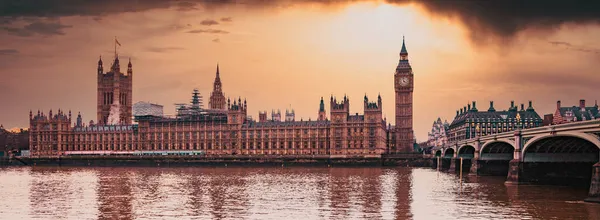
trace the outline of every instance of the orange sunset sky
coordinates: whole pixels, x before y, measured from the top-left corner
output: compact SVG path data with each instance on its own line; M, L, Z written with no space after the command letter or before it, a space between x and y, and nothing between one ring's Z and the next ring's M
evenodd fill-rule
M134 72L133 102L148 101L164 105L166 114L175 114L174 103L189 102L192 90L198 87L207 105L218 61L226 97L247 97L249 114L258 119L258 111L295 108L297 120L316 119L320 98L349 96L351 114L363 112L362 100L365 93L372 99L381 93L384 113L390 123L394 124L394 96L393 77L404 35L415 77L414 106L414 129L418 141L425 141L433 121L439 117L451 123L457 109L475 100L479 110L486 110L492 100L496 109L507 109L512 99L518 104L531 100L539 115L553 113L558 99L565 105L577 105L579 99L586 99L591 106L600 96L600 33L598 5L582 5L549 1L546 5L489 3L480 5L475 1L425 1L206 1L74 1L52 0L42 3L10 0L0 4L0 124L7 128L28 126L28 110L70 109L76 114L80 111L85 121L96 120L96 64L100 55L104 60L105 70L113 57L114 37L123 45L118 49L121 61L131 58Z

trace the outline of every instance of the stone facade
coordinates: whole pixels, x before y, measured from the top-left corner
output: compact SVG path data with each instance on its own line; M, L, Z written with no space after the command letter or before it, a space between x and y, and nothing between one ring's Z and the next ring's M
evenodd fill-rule
M97 83L97 123L103 125L109 124L109 116L112 108L118 107L119 117L119 121L115 124L131 124L133 119L132 112L132 97L133 73L131 60L129 60L128 66L126 74L121 72L119 60L118 56L116 55L109 72L104 72L102 59L100 58L98 62L97 75L98 78Z
M60 155L67 151L125 151L148 150L160 151L167 150L200 150L208 154L216 154L299 155L346 155L377 156L386 152L386 128L381 116L381 99L378 104L365 102L368 107L363 115L348 115L348 104L339 104L332 107L332 117L335 121L273 121L257 122L247 119L247 104L239 99L232 103L228 102L227 112L202 112L198 114L179 115L174 118L147 116L136 117L137 125L94 125L84 126L79 123L71 128L71 118L60 111L57 115L39 113L30 118L31 140L30 148L33 155Z

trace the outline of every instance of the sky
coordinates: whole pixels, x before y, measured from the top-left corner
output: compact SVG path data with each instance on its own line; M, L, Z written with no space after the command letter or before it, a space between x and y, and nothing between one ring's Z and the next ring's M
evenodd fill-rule
M116 0L94 1L60 0L37 1L31 0L2 0L0 6L0 122L5 128L28 127L28 111L59 109L82 113L84 121L96 120L96 71L98 58L102 56L106 70L114 56L114 37L119 39L118 53L121 60L131 59L134 73L133 102L147 101L164 105L166 114L175 114L174 103L189 102L193 88L199 89L207 106L218 62L225 96L247 98L249 115L258 119L258 111L294 109L298 120L317 119L320 97L349 97L351 114L363 112L362 100L365 94L374 101L379 93L383 100L383 114L394 125L394 89L393 76L404 36L415 78L413 117L417 141L425 141L435 119L439 118L451 122L459 108L477 100L478 110L486 110L492 100L497 110L508 108L512 99L518 104L533 101L533 106L540 115L553 113L558 99L564 106L577 105L580 99L586 99L590 106L600 95L600 3L593 2L525 1L480 1L306 0L302 1L280 0L269 1L251 0Z

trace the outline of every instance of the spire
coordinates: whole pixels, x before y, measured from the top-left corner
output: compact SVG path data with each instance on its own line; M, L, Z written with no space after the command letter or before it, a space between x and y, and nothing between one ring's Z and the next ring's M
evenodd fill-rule
M220 73L219 69L219 65L217 62L216 75L216 76L213 87L213 93L217 93L218 94L222 92L221 88Z
M103 64L101 56L99 58L97 70L98 72L98 74L103 74Z
M406 54L408 53L405 45L405 39L403 35L403 37L402 46L400 54Z
M319 112L324 112L325 110L323 97L321 97L320 105Z
M129 58L128 67L131 68L132 67L131 58Z

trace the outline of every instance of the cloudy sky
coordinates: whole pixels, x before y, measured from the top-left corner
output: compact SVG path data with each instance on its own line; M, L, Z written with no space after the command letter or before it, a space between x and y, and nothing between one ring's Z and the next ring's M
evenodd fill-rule
M475 1L431 1L307 0L303 1L217 0L115 0L93 1L61 0L1 0L0 8L0 123L7 127L28 127L28 110L70 109L83 115L84 121L95 120L96 104L96 64L100 55L107 65L114 56L114 37L123 45L118 48L120 59L132 59L134 74L134 101L148 101L164 105L166 114L174 114L174 103L188 102L193 89L198 87L207 102L214 78L216 62L220 63L221 76L226 97L247 97L250 114L257 119L258 111L291 108L296 109L297 119L316 119L320 97L349 95L352 113L363 111L362 100L365 93L374 100L379 92L383 99L384 113L390 123L394 123L394 99L393 76L404 35L415 76L414 127L419 142L425 139L433 121L439 117L451 121L457 109L477 100L479 110L488 108L492 99L496 109L506 109L513 99L519 104L531 100L540 115L553 112L557 100L562 100L563 105L576 105L579 99L586 99L591 104L600 97L600 4L591 1L585 4L553 1L536 2L500 1L479 2Z

